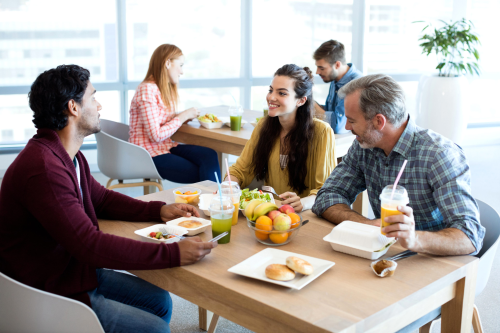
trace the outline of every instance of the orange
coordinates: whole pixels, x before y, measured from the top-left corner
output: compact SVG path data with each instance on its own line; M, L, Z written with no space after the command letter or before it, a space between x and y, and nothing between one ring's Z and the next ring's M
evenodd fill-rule
M274 243L279 244L281 244L287 241L288 237L288 233L286 232L282 233L273 233L269 235L270 240Z
M292 226L300 221L300 216L298 214L294 213L288 213L287 215L291 218L291 222Z
M294 213L290 213L286 214L291 218L291 225L290 229L297 228L299 225L300 220L300 216L298 214ZM292 234L292 232L290 232L289 231L288 236L291 236Z
M255 234L256 238L262 241L266 241L268 238L268 234L265 232L263 232L255 231Z
M255 227L258 229L262 230L271 231L273 228L273 222L269 217L265 216L260 216L256 221L256 223Z

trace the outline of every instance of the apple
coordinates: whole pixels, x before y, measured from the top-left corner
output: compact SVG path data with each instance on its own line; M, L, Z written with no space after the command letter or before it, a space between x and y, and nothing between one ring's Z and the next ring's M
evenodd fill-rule
M289 205L281 205L283 206L279 207L279 211L284 214L295 213L295 211L293 207Z
M275 230L284 231L289 230L291 227L291 218L287 215L282 213L275 217L275 218L273 221L273 225Z
M281 214L280 211L276 210L274 210L270 212L266 215L272 220L274 220L277 216Z

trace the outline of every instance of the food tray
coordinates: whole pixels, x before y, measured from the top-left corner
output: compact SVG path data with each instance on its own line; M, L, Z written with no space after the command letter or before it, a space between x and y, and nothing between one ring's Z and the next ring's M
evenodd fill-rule
M333 250L372 260L378 259L387 252L389 248L388 244L392 245L394 238L390 238L385 236L380 233L380 227L373 226L361 223L350 221L345 221L334 227L330 234L326 235L323 239L324 241L329 242L333 249Z
M222 121L218 122L214 122L210 123L204 122L199 121L200 125L208 129L216 129L223 128L221 127L225 124Z
M195 217L182 217L166 222L167 226L175 227L176 229L180 229L184 230L187 235L190 236L196 235L201 233L205 231L210 225L211 227L211 222L212 221L201 218ZM191 220L196 221L202 223L202 226L195 228L186 228L178 226L177 225L182 222L187 220Z
M170 226L163 224L158 224L152 226L137 230L134 233L141 236L141 240L148 242L157 243L169 243L178 242L180 238L162 239L161 240L149 237L147 235L152 232L158 232L160 227L165 228L168 233L177 235L181 236L187 234L187 229L179 227L174 226Z

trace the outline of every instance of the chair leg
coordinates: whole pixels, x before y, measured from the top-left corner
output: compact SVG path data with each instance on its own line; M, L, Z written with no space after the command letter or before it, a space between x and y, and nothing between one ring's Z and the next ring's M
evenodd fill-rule
M473 326L474 333L483 333L482 323L481 322L478 310L476 305L474 305L473 312L472 326Z
M111 184L114 179L109 179L106 186L107 190L109 188Z
M148 186L144 186L144 195L146 195L150 193L150 191L149 184ZM147 178L142 180L145 182L149 182L151 180Z
M419 328L419 333L430 333L431 331L432 325L434 321L431 321L429 322L423 326Z
M207 333L214 333L216 329L218 323L219 317L220 316L214 313L208 330Z

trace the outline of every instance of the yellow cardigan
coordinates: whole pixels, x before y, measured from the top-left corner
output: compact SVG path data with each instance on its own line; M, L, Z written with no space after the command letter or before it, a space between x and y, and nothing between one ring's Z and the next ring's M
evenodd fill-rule
M334 151L335 147L335 138L333 130L327 123L317 119L314 119L315 132L311 147L309 150L307 161L307 174L305 180L307 188L304 192L298 194L301 198L317 193L336 165L336 160ZM230 167L230 174L237 177L241 185L242 189L247 187L256 176L251 170L251 162L253 158L253 154L258 141L259 135L264 122L260 121L255 128L250 139L246 144L241 155L237 160L235 164ZM281 170L279 157L280 147L280 140L278 137L271 152L270 159L268 166L268 181L266 185L272 186L279 195L287 191L294 192L288 185L288 169Z

